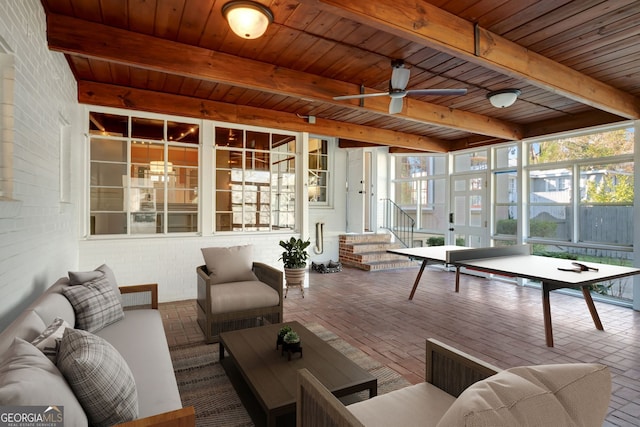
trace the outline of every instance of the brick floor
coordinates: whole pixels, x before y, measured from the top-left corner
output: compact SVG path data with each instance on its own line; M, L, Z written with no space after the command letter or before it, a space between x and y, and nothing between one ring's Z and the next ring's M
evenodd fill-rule
M310 273L309 284L304 298L294 289L285 300L284 315L286 321L297 320L303 323L318 322L378 360L399 372L413 384L424 378L425 338L433 337L502 368L533 364L585 362L598 362L610 366L613 376L613 394L605 426L640 426L640 312L614 305L596 302L605 331L596 331L583 298L554 292L550 295L555 347L546 348L541 305L541 293L538 289L520 287L501 281L462 276L460 293L454 293L454 274L435 268L426 269L413 301L407 300L418 268L373 272L344 267L342 272L331 274ZM160 304L170 345L201 341L202 334L196 322L195 301Z

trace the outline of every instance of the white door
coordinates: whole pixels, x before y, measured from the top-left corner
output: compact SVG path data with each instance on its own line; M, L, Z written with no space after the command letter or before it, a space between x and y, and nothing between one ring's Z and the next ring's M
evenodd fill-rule
M451 176L451 208L449 230L450 244L471 247L486 247L488 243L487 213L488 209L487 173L465 173Z
M364 150L360 149L348 150L347 191L347 232L360 234L365 232L365 201L366 189L364 179Z

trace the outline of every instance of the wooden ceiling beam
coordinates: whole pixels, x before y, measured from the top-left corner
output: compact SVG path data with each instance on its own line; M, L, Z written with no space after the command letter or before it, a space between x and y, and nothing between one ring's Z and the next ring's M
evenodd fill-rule
M67 54L93 58L161 72L227 84L282 95L317 101L355 110L372 112L388 116L388 97L369 98L365 101L366 107L360 107L358 100L337 101L332 98L337 94L359 93L360 88L356 85L315 75L189 45L179 43L79 19L50 13L47 17L47 31L49 48ZM407 105L403 112L393 116L407 120L512 140L521 139L523 129L518 125L483 115L451 109L440 105L405 99Z
M315 124L310 124L297 115L252 107L198 99L190 97L85 81L79 81L78 86L78 99L80 103L107 107L120 108L232 123L240 123L298 132L306 132L384 145L401 147L430 152L448 152L449 142L432 138L335 121L317 118Z
M323 5L330 12L425 45L518 79L523 79L536 86L590 106L630 119L640 119L640 99L525 48L500 36L480 27L475 27L473 23L423 1L407 0L378 0L374 1L352 0L299 0L304 3Z

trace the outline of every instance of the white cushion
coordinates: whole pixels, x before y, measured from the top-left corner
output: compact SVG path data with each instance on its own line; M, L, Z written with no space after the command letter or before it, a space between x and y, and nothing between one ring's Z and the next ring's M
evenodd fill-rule
M502 372L474 384L465 390L438 423L437 427L479 427L514 426L545 427L555 425L568 427L572 426L579 427L602 426L607 411L611 390L611 382L609 370L606 366L595 364L559 364L512 368Z
M385 427L392 426L419 426L423 427L434 426L443 415L455 401L454 397L429 383L425 382L410 386L363 401L348 405L347 409L360 421L368 427L375 426Z
M87 426L88 422L82 407L60 371L56 367L42 352L31 344L19 338L15 338L13 343L3 355L3 359L0 365L0 405L5 406L55 406L64 406L64 426Z
M211 284L258 280L252 270L253 258L253 249L252 245L243 245L245 246L223 247L210 247L201 249L209 275Z
M114 347L105 340L86 331L67 328L64 333L61 343L58 359L58 367L68 382L85 411L92 426L109 426L138 418L138 409L136 385L132 374L127 364Z
M215 285L211 285L211 311L216 314L246 310L267 307L278 306L280 302L279 294L276 290L264 283L259 281L244 281L238 282L224 283Z

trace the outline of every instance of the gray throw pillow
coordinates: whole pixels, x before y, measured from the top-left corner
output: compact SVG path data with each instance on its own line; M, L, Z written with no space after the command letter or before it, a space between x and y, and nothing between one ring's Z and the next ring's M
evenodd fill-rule
M108 325L124 318L124 313L121 303L109 282L104 275L81 285L65 287L62 292L72 305L76 316L75 328L86 330L90 332L96 332Z
M57 361L57 356L59 349L61 339L66 328L71 326L63 319L57 316L52 323L37 337L30 343L35 346L48 358L55 364Z
M138 418L138 401L135 381L130 369L118 351L104 339L85 331L67 328L64 333L61 343L57 366L68 382L85 411L91 425L98 426L109 426Z
M83 409L63 375L49 359L38 349L30 343L19 338L15 338L12 344L3 355L0 364L0 405L7 406L64 406L64 426L88 426L88 421Z
M122 297L120 292L119 287L112 269L105 264L103 264L92 271L76 272L69 271L68 274L71 285L80 285L90 281L98 278L104 275L114 289L114 290L120 301L122 304Z

